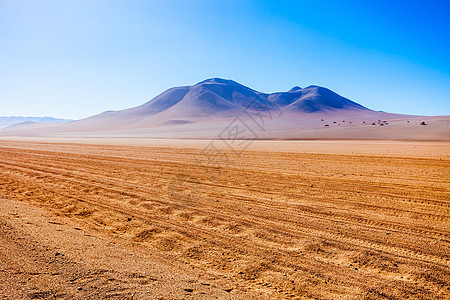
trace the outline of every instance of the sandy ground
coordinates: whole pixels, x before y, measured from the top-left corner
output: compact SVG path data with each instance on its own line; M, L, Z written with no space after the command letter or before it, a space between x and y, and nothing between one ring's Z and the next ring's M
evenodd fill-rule
M208 149L230 150L232 155L238 154L244 151L256 151L279 152L351 155L386 156L399 157L443 158L447 159L450 158L450 141L412 141L372 140L258 140L248 141L240 146L229 145L231 143L218 139L211 140L205 139L163 139L141 138L76 138L10 137L0 137L0 141L32 142L26 147L32 147L33 142L42 143L46 143L50 147L54 146L49 144L67 143L74 144L88 144L122 146L136 146L164 148L178 148L197 149L202 150L201 154L206 154Z
M107 140L79 140L74 143L56 143L55 139L18 141L0 140L0 295L5 299L39 299L65 298L168 299L202 298L209 299L448 299L450 295L450 164L448 142L347 141L260 141L226 150L228 146L209 141L133 140L111 142Z
M227 282L218 278L190 270L183 266L163 259L144 248L135 247L130 251L130 244L110 237L106 239L86 229L78 223L56 215L35 205L15 200L0 199L0 298L5 299L172 299L194 298L199 299L209 299L211 294L220 299L229 299Z

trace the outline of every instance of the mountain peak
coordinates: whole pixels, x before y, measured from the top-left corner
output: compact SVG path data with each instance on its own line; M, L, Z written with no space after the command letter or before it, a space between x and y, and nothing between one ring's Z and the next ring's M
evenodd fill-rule
M210 78L205 80L204 80L196 84L196 85L207 84L209 83L214 84L218 84L233 85L237 85L238 83L232 80L220 78Z
M314 89L315 88L316 89L323 88L323 87L315 85L310 85L305 88L306 89Z
M296 92L300 90L302 90L302 88L298 86L295 86L288 91L289 92Z

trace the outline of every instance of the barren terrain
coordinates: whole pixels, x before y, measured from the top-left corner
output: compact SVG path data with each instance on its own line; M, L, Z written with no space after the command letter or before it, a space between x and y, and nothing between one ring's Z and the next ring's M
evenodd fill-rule
M322 141L298 142L254 143L245 151L237 153L220 147L208 148L209 143L199 142L195 146L143 145L108 145L2 140L0 145L0 294L4 299L35 298L49 299L56 298L178 299L188 298L253 299L448 299L450 295L450 173L449 144L444 142L427 143Z

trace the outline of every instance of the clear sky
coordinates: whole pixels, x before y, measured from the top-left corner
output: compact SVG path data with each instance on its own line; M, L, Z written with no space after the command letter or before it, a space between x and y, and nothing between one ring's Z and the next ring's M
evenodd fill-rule
M78 119L108 110L118 110L142 104L170 87L182 85L191 85L210 77L220 77L234 80L257 90L265 92L285 91L296 85L303 87L314 84L327 87L340 94L372 109L400 113L431 115L450 114L450 0L407 1L344 1L239 1L193 0L179 1L163 0L159 1L59 0L0 0L0 115L51 116Z

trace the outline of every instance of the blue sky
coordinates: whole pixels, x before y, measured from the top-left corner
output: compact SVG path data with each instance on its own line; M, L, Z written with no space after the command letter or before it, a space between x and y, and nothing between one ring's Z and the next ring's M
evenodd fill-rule
M175 1L39 0L0 0L0 115L25 115L82 118L107 110L118 110L142 104L170 87L194 84L212 76L232 79L262 92L286 91L295 86L321 85L372 109L400 113L430 115L450 114L450 0L413 1L209 1L205 0Z

